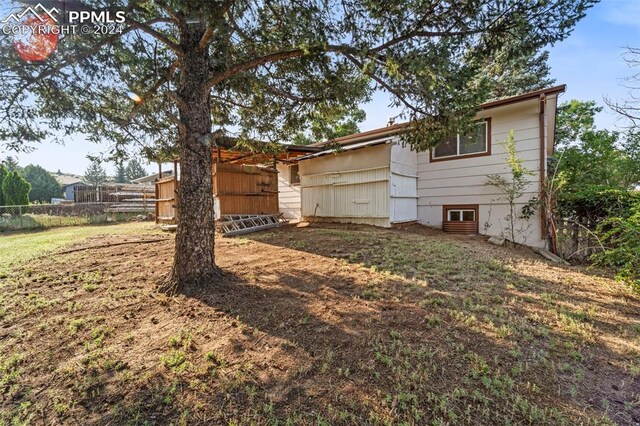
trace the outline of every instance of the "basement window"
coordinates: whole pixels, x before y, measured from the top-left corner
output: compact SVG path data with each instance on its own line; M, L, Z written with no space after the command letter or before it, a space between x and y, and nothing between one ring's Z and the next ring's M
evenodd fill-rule
M289 183L292 185L300 185L299 166L298 164L294 164L289 166Z
M487 120L479 121L474 125L470 134L464 135L459 134L450 137L441 142L438 146L433 149L431 153L431 161L435 161L460 158L461 157L471 156L490 155L490 145L489 141L490 129L490 119L485 119Z
M447 211L448 215L448 221L475 221L475 213L476 213L474 209L450 209Z
M461 205L447 205L443 206L443 230L446 232L465 234L474 234L478 233L478 214L479 206L476 204L463 204Z

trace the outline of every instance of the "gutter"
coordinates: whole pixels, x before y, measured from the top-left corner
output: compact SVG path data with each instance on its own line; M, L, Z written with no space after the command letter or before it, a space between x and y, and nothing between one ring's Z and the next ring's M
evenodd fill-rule
M347 145L358 142L361 142L382 137L395 135L405 132L410 126L411 122L404 122L385 127L341 137L308 145L310 147L322 147L333 143L341 145ZM535 91L499 100L488 102L480 105L479 110L481 111L525 101L547 96L562 93L567 89L565 84Z

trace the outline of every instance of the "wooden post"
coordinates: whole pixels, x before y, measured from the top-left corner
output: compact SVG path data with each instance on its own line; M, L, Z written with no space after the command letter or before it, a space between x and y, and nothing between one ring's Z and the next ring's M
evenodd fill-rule
M157 225L159 222L158 215L159 217L159 201L158 203L159 195L159 185L156 179L155 186L155 221Z
M174 181L174 220L176 224L178 223L179 219L179 211L178 207L179 201L179 183L177 171L178 169L178 160L174 161L174 167L173 171L174 175L173 177Z

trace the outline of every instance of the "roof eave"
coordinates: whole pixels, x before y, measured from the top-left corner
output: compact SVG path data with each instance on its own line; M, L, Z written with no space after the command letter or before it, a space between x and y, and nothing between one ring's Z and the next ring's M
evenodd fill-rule
M322 147L333 143L341 145L346 145L378 138L388 136L396 135L406 131L410 124L409 122L395 124L390 126L354 134L308 145L310 147ZM479 106L480 111L485 110L538 98L542 95L547 96L562 93L566 91L566 85L564 84L548 88L539 90L512 97L485 103Z

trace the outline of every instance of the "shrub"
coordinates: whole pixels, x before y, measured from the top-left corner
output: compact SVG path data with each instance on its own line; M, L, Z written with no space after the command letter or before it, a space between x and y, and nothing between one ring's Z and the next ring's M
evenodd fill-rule
M4 198L2 190L2 182L3 184L4 179L7 175L9 173L4 164L0 164L0 206L4 206L5 205Z
M596 233L605 247L605 251L593 255L592 260L598 265L611 268L617 271L615 278L628 284L636 291L640 292L640 203L638 203L630 209L630 215L626 216L617 216L608 218L601 222L597 228Z
M31 190L29 194L30 201L48 203L54 198L60 197L62 193L62 189L53 175L40 166L30 164L22 170L22 174L26 181L31 184Z
M15 205L29 205L29 194L31 187L31 185L15 171L14 171L7 174L2 183L3 202L8 206Z
M608 217L624 217L628 215L632 206L640 203L640 193L623 189L597 185L588 185L579 190L562 192L558 196L558 204L557 213L564 218L569 218L584 224L596 224Z

